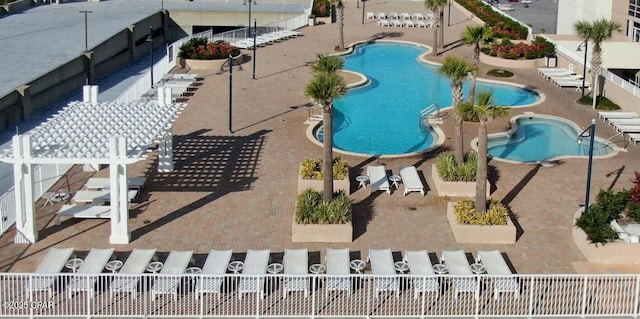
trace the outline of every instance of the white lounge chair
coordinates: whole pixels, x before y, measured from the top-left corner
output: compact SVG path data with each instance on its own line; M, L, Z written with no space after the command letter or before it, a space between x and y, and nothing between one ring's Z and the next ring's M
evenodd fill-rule
M87 291L89 298L93 298L95 294L95 284L97 280L97 275L101 273L105 267L105 266L113 254L114 248L106 249L98 249L92 248L76 272L76 277L73 278L67 286L68 298L71 298L74 293L80 291Z
M380 19L386 19L387 17L386 13L382 12L380 12L377 14L377 18Z
M419 20L424 20L425 18L425 16L423 14L419 13L414 13L413 16L414 19Z
M553 82L555 84L558 82L562 82L579 80L581 81L583 77L581 75L571 74L573 75L554 76L549 77L549 80Z
M624 230L617 222L616 220L612 220L610 223L610 227L615 231L618 236L619 239L625 242L631 242L631 235Z
M371 270L374 275L386 276L382 278L374 278L374 286L375 298L377 298L379 293L385 291L394 291L397 298L399 295L399 281L396 274L392 253L390 249L386 249L380 250L370 249L369 252L368 260L371 264Z
M90 190L103 190L110 187L110 178L89 178L85 184L85 187ZM143 187L146 182L146 177L136 177L127 179L128 189L134 189L139 190Z
M407 167L401 167L399 171L400 176L401 176L404 187L404 195L406 195L410 192L420 192L423 196L425 195L424 190L424 186L419 176L415 167L413 166L409 166Z
M289 292L296 291L303 291L305 298L307 297L310 289L310 284L309 280L306 276L308 273L308 249L286 249L284 253L284 274L292 277L285 276L284 281L284 287L283 292L284 298L287 298Z
M111 197L110 191L84 191L80 190L82 191L77 191L73 198L74 202L77 204L81 203L88 204L93 204L100 205L110 201ZM137 190L128 190L128 201L130 202L137 196L138 192Z
M399 19L399 17L400 17L398 13L394 12L391 12L388 17L391 19Z
M260 296L260 300L264 298L263 288L264 284L264 276L269 262L270 250L248 250L245 259L242 274L247 276L242 276L238 284L238 298L241 299L244 293L255 293Z
M427 28L427 24L426 22L422 20L419 20L415 22L415 26L418 27L423 28Z
M140 280L140 274L144 273L146 267L151 261L156 252L156 249L133 249L133 250L118 272L119 275L110 283L110 297L113 298L114 294L120 292L129 292L132 299L136 299L138 288L138 284Z
M583 88L583 87L590 90L591 89L590 84L588 81L584 81L584 87L583 85L583 81L581 80L569 80L567 81L557 81L555 82L556 86L561 87L573 87L577 89L577 90Z
M407 27L416 27L416 25L413 21L407 20L404 21L404 26Z
M367 165L367 176L369 177L369 181L371 186L370 189L370 193L377 190L381 190L386 191L389 195L391 192L391 188L387 177L386 170L384 165Z
M576 73L572 71L566 70L568 71L547 71L542 73L543 77L548 80L551 80L551 78L556 78L565 77L569 76L576 75Z
M183 274L191 261L193 251L171 251L163 265L160 274L169 276L160 276L155 279L152 290L152 300L155 300L157 295L166 294L171 294L174 296L174 300L177 300L178 290L181 280Z
M640 125L636 125L630 124L629 125L625 124L618 124L613 126L615 127L615 128L618 132L623 133L640 133Z
M350 264L349 249L335 249L327 248L325 259L327 279L326 280L326 287L327 295L329 291L339 290L337 291L344 290L351 293L351 280L348 276L350 275L350 269L349 262Z
M221 276L227 272L227 267L231 259L232 254L232 250L210 250L201 273L204 276L200 278L196 285L195 290L196 299L202 297L204 293L217 293L219 300L221 293L220 289L223 283L224 277ZM219 277L207 276L208 275L220 275Z
M629 137L629 142L633 142L635 146L639 141L640 143L640 133L627 133L628 139Z
M66 262L74 252L74 248L49 248L47 253L41 261L33 274L42 274L43 276L35 276L30 277L29 283L25 285L25 291L29 293L29 300L33 300L32 295L33 292L46 291L48 292L48 297L52 298L53 287L57 277L53 275L61 272L65 266Z
M486 270L487 274L497 276L492 279L494 290L494 299L498 299L499 293L502 292L513 292L518 299L519 295L520 287L516 279L511 277L505 276L503 275L513 275L502 255L499 250L485 251L478 250L477 262L482 263Z
M390 27L391 25L389 21L385 19L382 19L378 21L378 24L381 26L386 27Z
M543 77L547 78L550 76L557 76L563 74L574 74L573 70L567 69L569 68L538 68L537 70Z
M479 298L479 287L476 278L468 277L474 274L473 273L463 250L452 251L442 250L441 262L445 264L449 270L449 274L454 275L452 282L454 287L455 299L457 299L459 292L473 292L476 300ZM455 277L457 276L463 276L461 277Z
M60 225L62 217L79 218L98 218L107 219L111 218L111 211L110 206L103 206L81 205L62 205L56 214L56 225Z
M395 20L391 20L391 22L390 22L392 26L397 27L403 27L404 25L405 24L401 21L397 19L393 19Z
M633 119L640 118L640 117L637 112L612 111L601 111L597 113L599 113L599 117L605 120L612 119Z
M411 15L408 13L402 13L398 16L401 18L406 20L410 20L411 19Z
M417 299L420 293L429 292L434 292L438 293L437 297L439 296L440 286L436 277L428 277L435 275L430 259L429 259L427 251L423 250L421 251L405 251L404 260L408 264L411 275L421 277L414 277L412 280L414 291L414 299Z
M367 12L367 19L375 19L375 14L372 12Z
M625 119L617 118L610 118L609 120L609 124L613 126L618 125L640 125L640 118L623 118Z

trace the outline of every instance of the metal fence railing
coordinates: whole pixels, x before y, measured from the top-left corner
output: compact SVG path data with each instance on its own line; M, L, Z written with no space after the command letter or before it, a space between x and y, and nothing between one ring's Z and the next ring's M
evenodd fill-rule
M78 317L90 318L105 317L138 318L171 317L252 317L256 318L285 317L313 318L317 317L356 318L401 317L425 318L430 317L584 317L637 316L640 286L640 275L517 275L499 276L481 275L465 276L437 275L431 276L397 275L383 276L354 274L345 276L313 275L244 275L240 274L210 275L169 275L153 274L133 275L103 274L97 275L0 273L1 318Z
M620 87L634 96L640 98L640 86L636 86L633 81L628 81L603 68L600 73L602 77L606 78L610 82Z

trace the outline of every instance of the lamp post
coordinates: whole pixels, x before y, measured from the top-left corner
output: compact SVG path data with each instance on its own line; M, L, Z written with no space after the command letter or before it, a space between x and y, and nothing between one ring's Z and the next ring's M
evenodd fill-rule
M585 95L585 90L586 70L587 57L588 45L588 39L586 39L578 46L577 51L581 51L581 48L584 44L584 52L583 71L583 75L581 92L581 96L584 97Z
M83 10L78 12L84 14L84 22L85 40L85 52L88 52L88 15L89 13L93 13L93 11Z
M256 5L257 5L256 1L254 0L245 0L243 3L243 5L247 5L247 1L248 3L248 23L247 38L252 35L251 30L251 23L252 3Z
M361 0L362 4L362 19L361 24L364 24L365 14L365 6L366 0Z
M232 125L232 80L233 60L231 53L228 58L229 72L229 103L228 128L228 134L231 135L233 134Z
M254 19L253 44L253 65L252 76L252 80L256 80L255 74L256 68L256 62L257 44L256 46L257 38L257 21L258 20Z
M150 46L150 60L151 58L150 65L150 72L151 84L151 88L153 88L154 84L154 79L153 70L154 66L153 57L153 40L154 42L153 35L153 27L154 26L150 25L150 29L148 37L145 42L149 42Z
M582 145L582 137L585 137L585 133L588 132L590 139L589 149L588 166L587 176L586 189L584 208L584 213L588 212L589 206L590 196L591 178L592 172L593 152L595 136L596 120L592 119L590 126L586 128L583 132L578 135L577 142Z
M451 9L452 1L454 0L449 0L448 7L448 26L450 26L451 14Z

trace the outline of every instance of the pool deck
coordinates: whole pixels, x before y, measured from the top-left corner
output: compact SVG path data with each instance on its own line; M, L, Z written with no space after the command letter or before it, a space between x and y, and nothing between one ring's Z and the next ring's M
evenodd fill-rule
M287 248L308 248L323 255L326 247L346 247L365 258L368 248L391 248L394 252L423 249L440 254L443 249L462 249L475 256L478 249L498 249L505 253L517 273L616 273L637 272L640 267L629 265L614 266L588 264L571 240L572 216L584 201L587 159L565 159L555 166L516 165L490 161L492 196L511 206L520 228L519 240L513 245L480 245L456 243L445 216L447 199L438 197L433 189L431 167L439 150L415 157L392 159L345 157L351 166L352 179L369 164L383 164L395 174L402 165L415 165L426 182L428 193L424 198L415 192L403 197L402 191L368 193L369 189L355 189L357 183L352 180L355 240L349 244L303 244L291 242L291 223L296 192L298 164L308 157L321 158L323 150L305 138L309 102L301 92L310 75L307 66L319 52L332 53L338 38L337 25L320 25L301 29L303 36L257 50L257 80L251 81L251 63L243 64L243 71L233 72L233 135L228 135L228 73L217 75L214 70L176 70L204 75L205 82L188 101L189 106L174 124L175 172L157 174L153 161L149 160L130 166L130 175L148 174L149 179L139 198L142 202L133 206L129 223L132 239L129 245L108 245L110 226L109 220L67 220L56 227L54 214L61 204L38 210L39 241L31 245L13 245L14 230L0 237L0 271L21 272L33 271L49 247L75 247L76 251L112 247L118 252L127 252L134 248L154 248L163 253L173 250L192 250L198 255L198 265L210 249L232 249L238 254L250 249L269 249L276 254ZM574 103L581 95L573 89L560 89L545 80L534 69L518 70L510 81L540 89L548 98L536 107L513 109L509 117L526 112L554 115L570 119L584 128L598 115L595 110ZM432 29L408 28L382 28L372 19L360 25L361 9L355 9L355 2L346 1L345 44L363 40L378 39L404 40L432 44ZM632 175L640 157L640 147L630 145L627 151L607 160L593 160L592 199L600 188L630 188ZM428 58L439 63L448 53L471 58L471 47L456 47L458 36L468 22L458 11L452 11L452 26L445 29L446 43L453 43L442 56ZM421 2L372 2L366 5L366 12L426 12ZM75 169L69 174L69 185L75 191L91 174ZM452 149L453 118L449 118L441 127L447 138L441 150ZM477 124L465 123L465 149L471 150L469 143L476 136ZM597 136L607 139L616 132L598 119ZM508 122L508 118L490 125L489 132L503 131ZM493 67L481 65L482 74ZM447 90L438 94L452 94Z

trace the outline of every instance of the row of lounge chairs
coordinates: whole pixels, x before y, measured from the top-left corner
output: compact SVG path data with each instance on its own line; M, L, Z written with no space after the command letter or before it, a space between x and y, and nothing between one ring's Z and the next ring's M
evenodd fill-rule
M598 116L606 122L613 126L619 134L626 134L629 139L629 142L633 142L635 146L640 140L640 115L635 112L613 111L600 111Z
M568 68L538 68L538 72L546 79L553 82L556 86L561 87L574 87L577 89L581 89L583 86L583 82L584 82L584 88L591 89L589 81L584 81L582 76L577 74L573 71L573 67Z
M381 190L391 194L391 186L387 175L385 165L367 165L367 176L371 185L370 192ZM411 192L419 192L424 196L425 194L424 189L424 185L414 165L406 167L400 167L399 173L403 183L404 189L404 196Z
M378 21L378 25L385 27L413 27L428 28L433 27L433 21L427 20L429 21L417 20L419 21L404 20L394 19L392 20L382 19Z
M275 43L288 39L297 37L303 35L298 31L284 30L280 30L262 34L255 37L255 46L260 47ZM254 47L254 38L245 38L231 43L231 45L240 48L245 49L249 49Z
M373 275L377 275L373 283L376 297L383 292L393 292L397 297L400 292L400 279L397 275L397 270L404 274L404 269L398 269L398 263L406 265L413 276L414 299L422 293L429 292L440 293L441 287L435 272L442 274L448 272L453 276L452 283L456 299L460 292L473 292L477 300L479 292L478 278L473 276L472 265L476 266L481 265L488 274L500 276L493 279L495 299L502 292L514 292L518 297L520 286L514 278L507 276L513 274L499 251L478 251L476 264L470 265L464 251L442 251L440 264L433 265L427 251L406 251L401 262L395 262L390 249L370 249L367 259ZM200 273L207 276L199 277L194 287L196 299L202 298L205 293L217 293L219 299L224 281L223 275L229 270L236 272L242 271L237 287L238 299L246 293L257 293L262 299L265 276L269 268L270 250L248 250L244 262L232 261L232 250L211 250ZM127 292L135 299L141 274L152 264L161 264L160 274L167 275L155 278L151 291L153 301L159 295L170 294L177 300L182 275L186 272L188 266L194 262L192 251L171 251L164 263L152 262L156 253L155 249L134 249L109 285L111 299L116 293ZM112 258L113 249L91 249L76 271L75 275L66 287L69 299L77 292L86 292L93 298L98 276L89 276L100 274ZM335 249L327 248L325 260L327 278L325 284L326 293L333 291L343 291L352 292L351 268L360 274L365 263L357 259L362 267L355 268L348 249ZM308 253L307 249L286 249L284 255L282 268L285 275L282 286L285 299L290 292L302 292L308 297L310 289ZM32 278L25 288L30 295L34 292L47 290L50 299L56 277L51 275L61 272L74 252L74 248L51 248L38 267L35 272L44 276Z
M416 13L411 14L407 13L399 13L393 12L388 15L383 12L376 13L372 12L367 12L367 19L399 19L408 20L412 19L421 20L427 20L429 21L434 19L434 15L432 13L428 14Z

